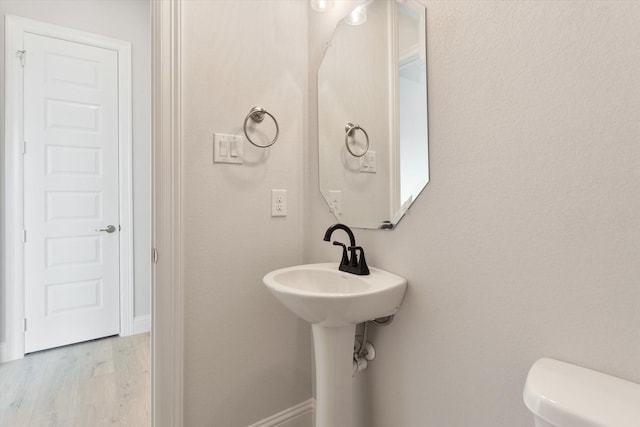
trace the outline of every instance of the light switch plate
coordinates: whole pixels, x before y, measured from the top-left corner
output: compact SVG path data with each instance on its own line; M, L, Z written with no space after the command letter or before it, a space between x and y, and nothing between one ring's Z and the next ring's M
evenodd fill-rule
M367 173L377 173L376 160L376 152L371 150L366 153L360 158L360 172Z
M213 145L214 159L213 159L215 163L243 164L243 139L241 135L232 135L216 133L215 132Z

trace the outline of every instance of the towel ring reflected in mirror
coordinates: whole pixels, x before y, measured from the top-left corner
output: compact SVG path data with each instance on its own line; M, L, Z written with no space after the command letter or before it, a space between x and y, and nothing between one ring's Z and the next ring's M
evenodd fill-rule
M345 140L345 145L349 153L355 157L362 157L368 152L369 148L369 144L370 144L368 135L364 128L356 124L350 123L345 124L345 133L346 131ZM356 154L351 148L349 142L349 137L353 136L355 140L355 134L358 129L364 134L366 145L364 149L360 154Z

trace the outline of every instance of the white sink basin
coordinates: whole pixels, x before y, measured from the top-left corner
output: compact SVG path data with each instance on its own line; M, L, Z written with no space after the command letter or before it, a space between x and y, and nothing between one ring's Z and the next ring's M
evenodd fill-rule
M361 276L339 271L336 263L321 263L289 267L273 271L264 276L263 281L276 298L294 313L311 324L330 327L352 325L366 321L395 314L398 310L403 299L407 285L406 279L391 273L370 266L370 275Z

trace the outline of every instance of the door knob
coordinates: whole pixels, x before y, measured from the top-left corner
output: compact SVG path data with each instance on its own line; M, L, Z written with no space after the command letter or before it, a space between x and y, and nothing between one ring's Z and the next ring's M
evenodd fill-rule
M116 231L116 227L114 225L110 225L103 229L96 229L95 231L105 232L110 233L112 233Z

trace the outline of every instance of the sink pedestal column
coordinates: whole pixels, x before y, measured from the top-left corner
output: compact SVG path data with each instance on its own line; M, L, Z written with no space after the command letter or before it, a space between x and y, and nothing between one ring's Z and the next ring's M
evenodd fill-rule
M325 327L313 324L312 328L315 352L316 388L316 420L315 427L352 427L352 373L353 351L356 325L333 327Z

